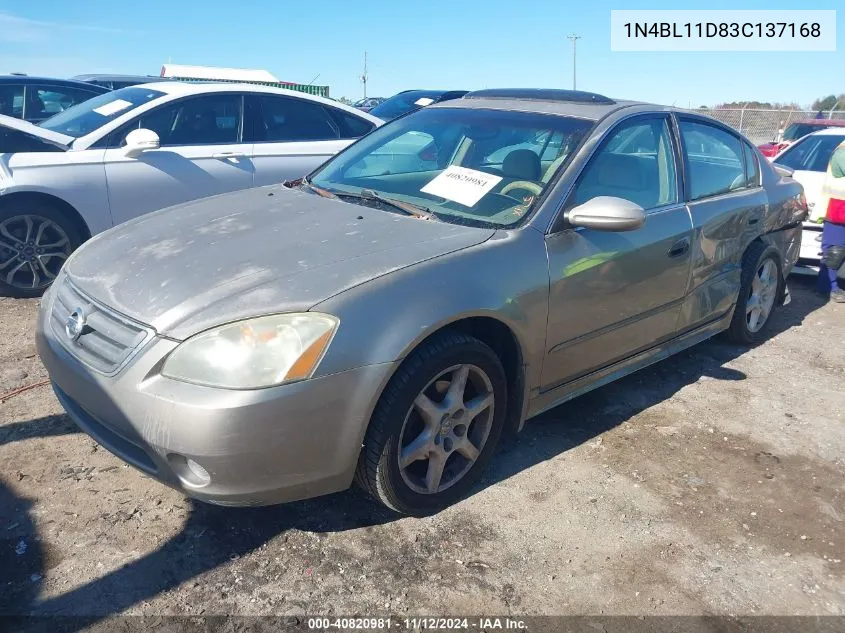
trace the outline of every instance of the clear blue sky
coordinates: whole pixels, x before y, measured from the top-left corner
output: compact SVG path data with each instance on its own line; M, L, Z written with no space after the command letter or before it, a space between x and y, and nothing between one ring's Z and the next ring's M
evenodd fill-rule
M0 0L0 72L15 71L60 76L91 72L157 74L168 58L174 63L267 69L283 80L308 83L319 74L315 83L331 85L332 96L361 97L360 76L365 48L369 56L369 95L388 96L404 88L571 87L571 44L565 36L573 31L583 37L578 43L578 88L620 97L686 106L755 99L809 104L815 97L845 92L845 5L840 0L745 2L710 0L691 6L675 2L649 2L639 6L626 2L543 0L375 0L303 2L299 0L204 1L149 0L133 3L110 0L11 2ZM838 52L814 53L631 53L610 51L609 26L611 8L794 9L837 9Z

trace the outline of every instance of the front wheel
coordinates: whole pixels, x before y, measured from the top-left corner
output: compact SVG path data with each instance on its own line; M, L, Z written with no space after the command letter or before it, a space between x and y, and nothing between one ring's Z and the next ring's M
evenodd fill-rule
M455 502L468 492L491 457L501 434L507 409L507 383L501 361L490 347L477 339L458 332L448 332L436 336L425 343L408 357L388 384L377 405L367 431L356 474L356 482L380 502L401 513L419 516L430 514Z
M770 318L779 298L782 294L784 283L780 255L776 248L755 241L749 248L744 255L739 296L727 335L732 341L743 344L756 344L765 340L770 324Z
M22 298L40 296L53 281L69 255L81 242L78 230L60 211L39 201L11 203L0 208L0 295Z

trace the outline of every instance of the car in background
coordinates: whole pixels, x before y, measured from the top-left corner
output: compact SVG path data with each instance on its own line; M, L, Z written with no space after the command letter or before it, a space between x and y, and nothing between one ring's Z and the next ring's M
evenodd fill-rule
M841 119L807 119L790 123L779 138L771 142L758 145L758 149L768 158L774 157L800 138L819 130L835 127L840 127L845 128L845 120Z
M114 225L167 206L240 189L271 184L303 176L349 144L383 123L380 119L334 101L303 93L256 85L157 82L106 92L36 125L6 116L0 119L0 294L15 296L38 296L52 281L68 255L86 239Z
M463 97L468 92L463 90L405 90L387 99L377 106L370 110L370 113L386 121L391 120L429 105Z
M826 174L832 153L845 139L845 127L837 126L814 132L798 140L772 160L775 165L785 167L791 172L791 176L803 186L810 213L803 226L800 258L794 272L810 274L816 273L820 264L823 221L827 211L828 198L823 191ZM845 264L839 269L839 277L845 280Z
M427 516L470 493L496 452L498 441L544 411L721 333L744 345L765 341L776 309L787 300L786 276L797 258L806 206L800 184L777 173L748 140L723 123L680 110L572 90L480 90L461 99L428 107L379 127L297 183L236 192L165 210L111 230L78 249L40 304L35 343L59 400L73 421L100 444L149 476L200 500L227 506L279 503L343 490L355 482L380 502L401 513ZM420 165L410 156L408 172L380 175L357 168L389 144L417 153L419 135L439 147L434 165Z
M385 101L385 98L381 97L368 97L358 101L353 104L353 106L365 112L368 112Z
M155 76L108 74L84 74L73 77L74 80L96 85L106 88L110 90L114 90L126 87L156 82L172 81L171 78Z
M0 114L37 123L100 94L107 92L105 88L73 80L27 76L22 74L0 75Z

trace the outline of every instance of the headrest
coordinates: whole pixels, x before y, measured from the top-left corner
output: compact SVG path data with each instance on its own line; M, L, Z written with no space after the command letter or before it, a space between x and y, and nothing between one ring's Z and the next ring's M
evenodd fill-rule
M539 156L533 151L526 149L518 149L512 151L505 157L502 167L502 171L506 177L522 180L535 181L539 181L541 177L541 165Z

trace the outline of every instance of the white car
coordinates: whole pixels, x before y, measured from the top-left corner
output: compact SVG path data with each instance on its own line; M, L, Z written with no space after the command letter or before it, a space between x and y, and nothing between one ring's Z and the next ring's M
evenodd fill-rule
M827 197L822 193L827 169L833 152L845 139L845 127L822 129L803 137L772 159L774 163L793 170L792 177L803 186L811 216L803 224L801 249L798 264L792 272L810 274L817 273L820 262L821 249L822 221L827 211ZM839 277L845 279L845 265L839 271Z
M38 296L47 288L69 254L86 239L110 227L154 210L208 196L302 177L361 136L383 123L381 119L331 100L307 94L256 85L161 82L124 88L95 97L37 125L0 115L0 295Z

